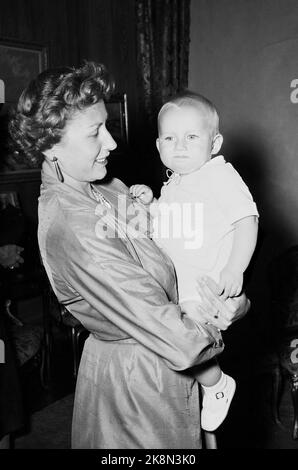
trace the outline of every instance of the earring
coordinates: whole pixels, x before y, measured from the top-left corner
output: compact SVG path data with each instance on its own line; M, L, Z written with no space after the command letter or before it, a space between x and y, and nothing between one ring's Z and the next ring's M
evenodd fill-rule
M59 165L58 163L58 159L55 157L53 157L52 160L53 164L54 162L55 169L57 176L58 180L61 182L65 181L64 180L64 178Z

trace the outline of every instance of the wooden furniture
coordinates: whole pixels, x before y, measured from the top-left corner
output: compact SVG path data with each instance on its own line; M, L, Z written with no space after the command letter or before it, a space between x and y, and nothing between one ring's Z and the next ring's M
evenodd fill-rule
M273 381L273 414L276 424L282 425L279 416L279 406L285 378L290 382L293 408L293 417L292 438L298 441L298 307L298 245L294 245L283 252L277 257L272 260L269 266L269 275L272 292L271 301L273 323L274 321L275 346L273 356L273 365L272 369Z
M40 379L42 386L46 389L50 386L50 348L49 331L44 321L41 325L32 324L20 320L15 312L13 313L15 301L6 298L5 307L5 311L8 318L9 327L12 346L14 350L17 364L20 367L26 366L30 363L39 368ZM43 318L47 318L45 314Z
M117 93L112 95L109 100L105 103L108 115L107 123L107 127L109 131L117 143L116 153L121 153L128 144L129 142L128 121L127 98L127 93Z
M80 361L83 344L89 335L89 333L83 326L67 309L67 308L60 304L61 318L62 323L69 328L72 346L73 362L73 376L76 381L78 372Z
M0 186L1 220L3 224L1 235L1 245L12 244L24 247L22 255L25 263L13 270L1 268L1 282L4 293L6 312L11 321L12 333L19 362L21 366L39 353L40 357L41 375L42 384L47 387L50 374L50 334L49 311L47 289L47 278L43 267L40 262L37 239L37 206L40 187L40 170L28 170L0 173ZM29 307L35 299L39 299L38 310L33 314L38 317L38 321L31 324L32 313ZM20 308L22 304L27 305L23 316L19 321Z
M216 435L214 432L202 431L205 447L207 449L217 449L217 442Z
M13 192L17 192L23 215L31 222L37 226L38 215L37 212L39 194L41 181L40 170L36 169L29 170L25 170L4 172L0 172L0 193Z

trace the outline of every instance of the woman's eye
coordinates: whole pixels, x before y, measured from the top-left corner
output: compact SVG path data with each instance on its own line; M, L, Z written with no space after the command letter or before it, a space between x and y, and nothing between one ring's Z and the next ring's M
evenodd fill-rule
M97 137L99 132L99 129L95 129L97 130L91 134L91 137Z
M100 129L104 126L105 128L104 123L100 123L96 128L95 127L93 131L90 135L91 138L97 138L100 132Z

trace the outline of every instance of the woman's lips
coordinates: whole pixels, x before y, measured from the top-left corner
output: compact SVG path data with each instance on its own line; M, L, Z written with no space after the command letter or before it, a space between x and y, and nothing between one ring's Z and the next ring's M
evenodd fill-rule
M103 165L107 164L107 160L108 154L107 156L99 158L98 156L95 161L95 162L99 164Z

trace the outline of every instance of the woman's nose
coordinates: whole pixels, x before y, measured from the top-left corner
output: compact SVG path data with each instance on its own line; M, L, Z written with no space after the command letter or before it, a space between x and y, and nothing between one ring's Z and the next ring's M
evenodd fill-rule
M116 142L108 130L107 133L105 141L105 147L111 151L113 150L117 147L117 143Z

